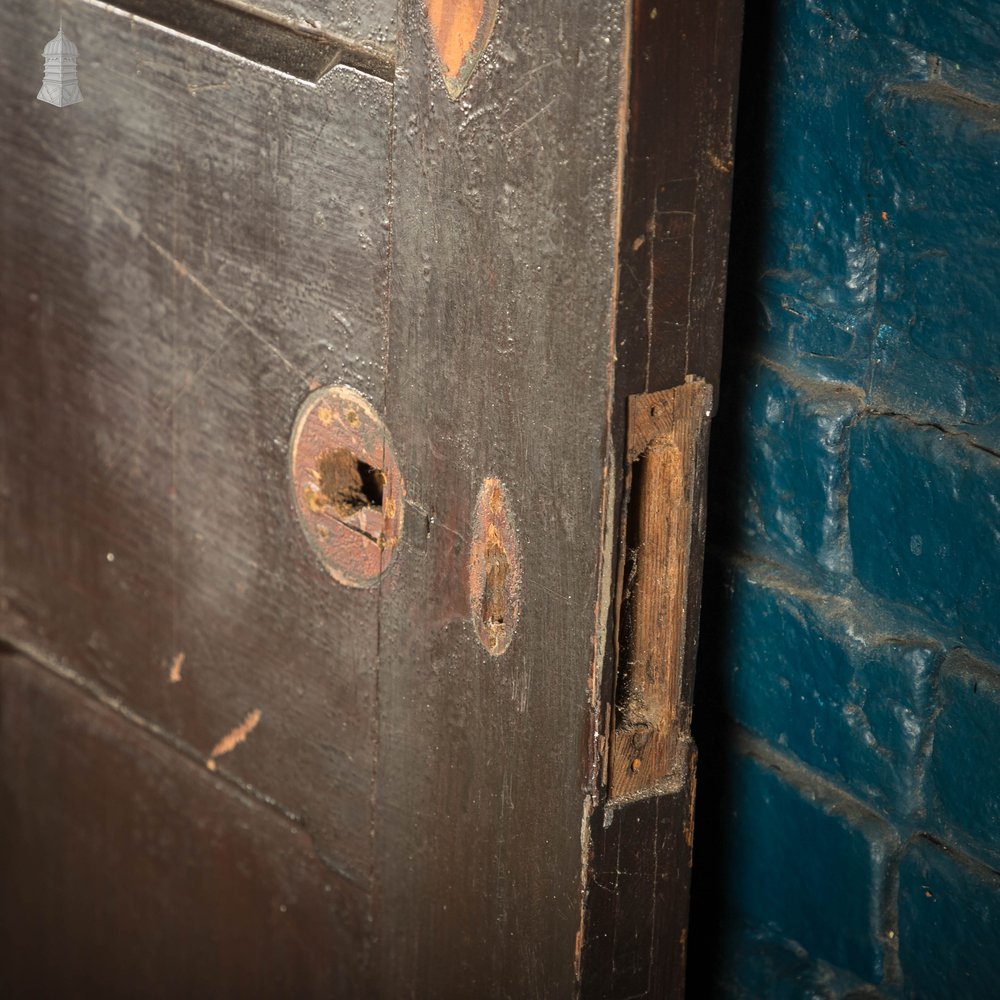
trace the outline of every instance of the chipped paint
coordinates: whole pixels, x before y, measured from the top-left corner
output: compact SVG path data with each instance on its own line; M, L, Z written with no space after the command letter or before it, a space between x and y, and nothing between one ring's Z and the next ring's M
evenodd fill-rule
M206 764L209 770L215 770L217 758L234 750L238 745L242 744L255 729L261 720L262 713L259 708L251 711L241 723L219 740L210 753L209 758Z
M521 571L517 540L506 494L502 484L497 478L486 478L482 484L475 508L473 541L470 555L469 578L470 605L480 642L491 655L498 656L506 651L513 637L520 609Z
M469 81L492 34L497 18L498 0L425 0L425 9L445 86L450 97L457 98Z
M182 651L175 655L171 663L169 671L169 682L173 684L181 682L182 678L182 670L185 660L186 653Z

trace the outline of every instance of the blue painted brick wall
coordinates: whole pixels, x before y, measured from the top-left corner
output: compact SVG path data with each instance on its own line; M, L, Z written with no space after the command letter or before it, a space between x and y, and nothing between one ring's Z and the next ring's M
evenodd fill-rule
M743 418L760 430L745 440L745 450L739 455L739 501L724 508L733 521L732 529L760 548L769 550L770 557L804 569L844 573L850 572L845 494L847 437L860 404L860 393L843 387L817 386L764 359L757 359L732 375L740 383L733 388L747 401Z
M945 998L996 997L1000 980L1000 878L995 871L976 863L945 844L918 836L908 846L900 858L898 880L899 957L902 969L903 995L909 998Z
M1000 671L974 660L961 650L949 656L941 676L939 704L930 759L928 790L930 831L944 842L961 845L966 852L1000 869L1000 751L997 745L997 735L1000 731Z
M880 977L883 952L878 940L883 919L880 900L867 887L882 879L886 862L895 845L893 829L870 812L834 793L761 745L745 739L738 743L732 766L732 785L729 798L730 819L741 835L728 839L726 853L719 859L729 873L731 894L738 900L740 917L760 927L796 928L796 942L814 956L868 980Z
M722 676L723 694L728 711L748 730L766 739L775 748L838 783L860 801L890 816L904 818L922 808L921 764L934 702L933 684L943 651L932 638L906 635L904 628L879 617L873 607L862 608L860 595L848 597L823 591L776 565L750 559L730 562L723 570L729 606L722 643L727 669Z
M927 627L958 644L970 645L996 660L1000 652L1000 457L970 444L964 436L914 424L907 418L874 414L859 420L851 432L848 511L857 577L867 589L889 601L915 607L927 615ZM1000 267L994 276L1000 284Z
M747 6L724 384L713 440L709 542L695 725L701 756L692 923L690 994L696 997L993 999L1000 996L1000 98L1000 0L844 0L762 0Z

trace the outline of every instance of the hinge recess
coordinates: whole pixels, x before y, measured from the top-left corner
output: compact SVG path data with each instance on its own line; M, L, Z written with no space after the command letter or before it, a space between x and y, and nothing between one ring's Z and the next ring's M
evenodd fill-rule
M609 801L616 803L680 789L691 759L690 706L700 598L700 563L704 524L704 477L713 388L702 379L689 376L683 385L659 392L635 395L628 398L625 508L622 519L625 542L621 549L617 637L617 678L609 748ZM699 564L692 569L692 545L696 541Z

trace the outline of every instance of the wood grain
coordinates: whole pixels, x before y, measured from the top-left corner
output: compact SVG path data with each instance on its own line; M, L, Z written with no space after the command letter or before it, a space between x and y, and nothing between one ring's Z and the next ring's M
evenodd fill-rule
M615 343L617 359L611 425L611 452L619 457L621 481L627 483L626 415L629 397L681 385L689 374L717 386L721 354L732 174L732 156L742 21L742 0L695 0L665 4L657 0L635 0L632 7L627 105L628 126L622 181L622 211ZM582 996L613 1000L683 996L691 843L689 835L695 759L692 752L677 791L594 812L582 978ZM690 665L697 659L706 480L697 470L692 492L691 554L683 661ZM615 705L616 661L622 636L615 610L621 599L612 602L607 621L609 635L601 695L603 705ZM614 559L620 596L625 580L628 490L620 490L613 516L619 532ZM680 679L680 703L690 705L694 672L688 669ZM611 879L624 849L634 860L628 875Z
M396 45L396 0L274 0L215 0L218 2L257 11L284 19L305 29L317 29L355 41L380 54L391 55Z
M385 408L414 511L424 511L424 531L409 517L394 580L383 587L379 669L379 775L376 830L380 992L390 997L570 997L575 993L582 904L583 830L594 758L592 713L595 615L601 584L607 417L610 392L619 113L624 15L621 3L566 7L510 5L460 101L447 100L421 0L400 5L403 37L394 92L392 291ZM470 606L468 570L478 492L487 478L502 480L517 531L521 576L519 620L509 648L495 658L481 645Z
M362 966L365 889L329 870L305 831L273 808L245 795L150 733L32 661L0 654L0 922L0 994L11 997L94 996L111 997L246 996L366 996Z
M609 798L614 802L672 790L683 784L690 743L690 705L682 704L682 678L694 670L693 662L685 663L688 612L698 605L690 590L696 484L703 480L713 391L703 380L693 379L674 389L629 397L628 456L632 464L625 589L622 612L624 627L619 650L619 684L617 709L611 743Z
M288 474L290 434L299 403L320 383L347 381L371 399L380 386L386 303L389 84L351 70L336 68L318 85L302 83L97 6L16 0L0 7L0 34L10 41L0 62L0 94L8 144L0 201L0 504L0 634L71 672L164 732L203 762L222 737L258 708L261 721L243 743L217 761L218 774L279 806L309 831L330 866L367 886L373 857L370 831L377 594L346 591L333 583L311 550L296 520ZM78 46L84 101L65 114L34 100L42 47L61 10ZM171 684L171 664L183 653L181 680Z
M309 25L309 30L295 23L268 16L267 12L214 0L116 0L114 7L264 65L307 81L317 82L336 65L349 66L391 81L394 70L392 58L388 53L350 38L319 30L319 24Z
M66 950L78 986L117 958L103 927L123 941L147 908L153 915L119 965L126 984L171 993L518 998L681 995L695 762L685 754L672 792L609 806L600 752L616 697L616 592L623 589L630 483L625 401L700 376L713 385L718 361L739 10L737 0L507 6L460 100L448 100L424 0L401 0L394 84L340 65L314 83L84 0L12 0L0 9L0 108L9 140L0 203L0 633L34 660L3 667L0 790L14 820L0 834L27 945L10 936L12 982L42 967L65 990L54 954ZM297 409L312 390L336 382L361 392L386 423L407 488L405 528L393 569L370 591L337 587L300 532L289 478L289 442ZM284 18L317 17L324 32L379 44L393 38L388 0L319 9L312 0L273 0L256 8ZM42 47L62 11L79 47L83 103L61 111L36 101ZM704 486L697 462L690 483L691 540L681 666L695 659ZM502 483L505 523L483 549L483 593L473 592L477 495L492 480ZM690 671L679 668L662 719L677 718L690 706ZM517 622L489 652L487 641L516 600ZM679 638L646 614L649 647ZM287 928L279 905L289 895L304 906Z

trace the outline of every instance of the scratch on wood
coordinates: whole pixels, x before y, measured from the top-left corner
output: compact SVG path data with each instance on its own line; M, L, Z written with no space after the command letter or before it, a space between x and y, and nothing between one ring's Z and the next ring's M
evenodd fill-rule
M182 651L176 654L171 663L169 674L169 681L173 684L179 683L182 679L182 670L186 654Z
M507 134L510 137L529 125L546 112L551 109L558 99L560 95L557 94L526 119L511 129Z
M266 337L253 328L250 323L212 292L205 283L192 273L186 264L177 258L165 247L145 232L138 220L133 219L108 200L102 199L111 211L128 226L132 233L146 244L171 265L180 276L189 281L207 298L227 315L231 317L240 327L278 358L290 371L306 381L306 376ZM232 335L223 340L207 359L192 375L192 380L183 388L186 392L201 373L228 344L232 338Z
M170 263L178 275L190 282L239 326L280 360L288 370L306 382L308 377L299 369L266 337L253 328L250 324L209 290L207 286L191 273L187 266L163 246L145 232L138 221L131 218L106 198L101 197L101 201L122 221L127 225L135 237L140 239L164 259ZM220 342L196 368L183 371L175 381L171 393L164 406L164 412L169 413L186 394L190 392L204 374L237 335L235 331L223 337ZM125 442L119 452L111 458L106 467L109 474L115 473L124 466L131 456L139 452L156 431L155 426L145 434Z
M688 807L683 829L684 840L689 850L688 861L689 869L693 863L693 856L690 852L693 846L693 841L695 822L696 792L697 778L697 748L692 744L689 754L688 763Z
M230 84L228 80L220 83L192 84L186 84L186 88L191 96L195 96L204 91L220 89L225 90L230 90Z
M228 733L213 747L206 765L209 770L215 770L217 758L232 751L239 745L244 742L257 726L262 716L261 709L255 709L246 716L243 722Z

